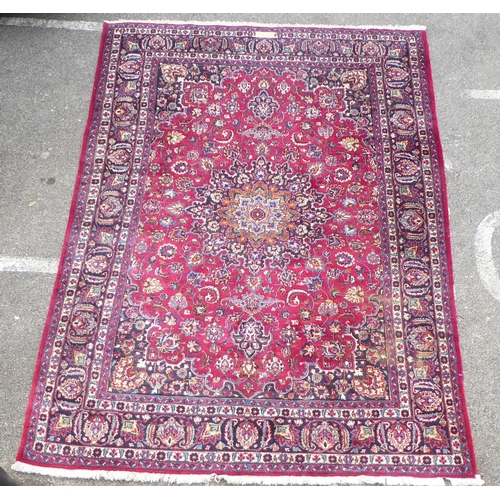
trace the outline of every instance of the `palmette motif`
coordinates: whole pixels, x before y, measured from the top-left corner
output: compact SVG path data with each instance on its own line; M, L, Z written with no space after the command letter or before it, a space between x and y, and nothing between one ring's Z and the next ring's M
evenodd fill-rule
M369 30L276 28L274 38L258 38L255 28L118 24L106 26L101 66L73 221L38 374L38 380L20 460L37 465L175 473L356 475L361 474L474 477L474 468L458 372L459 366L453 318L437 140L434 129L423 32Z

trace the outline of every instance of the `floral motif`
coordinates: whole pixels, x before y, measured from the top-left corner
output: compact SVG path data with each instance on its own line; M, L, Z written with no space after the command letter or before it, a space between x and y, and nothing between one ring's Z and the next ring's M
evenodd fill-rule
M220 255L225 264L231 266L244 264L253 272L257 272L268 265L282 268L292 259L308 256L310 242L322 237L322 226L331 217L322 206L323 196L312 189L310 181L307 176L302 177L294 176L286 164L274 167L261 156L249 167L236 162L229 171L213 171L211 180L208 186L198 190L198 196L204 199L200 202L196 202L187 210L197 219L202 219L202 224L194 225L194 230L204 238L204 251L209 254Z

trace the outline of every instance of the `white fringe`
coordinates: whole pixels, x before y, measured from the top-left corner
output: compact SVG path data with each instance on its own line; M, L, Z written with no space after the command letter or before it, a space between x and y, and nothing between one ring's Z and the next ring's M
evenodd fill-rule
M230 27L233 26L259 27L259 26L280 28L281 27L314 28L335 28L358 29L374 29L403 30L405 31L414 30L426 31L427 27L423 25L342 25L320 24L304 24L296 23L286 24L261 23L250 21L245 22L237 21L211 21L171 20L138 20L122 19L124 20L106 21L108 24L131 23L168 24L179 25L191 25L224 26Z
M231 485L336 485L365 485L400 486L480 486L485 483L478 474L475 478L462 479L458 478L426 478L404 477L368 476L280 476L237 476L212 474L208 475L184 474L165 474L137 472L51 468L36 466L16 461L11 468L17 472L34 473L59 477L93 479L97 480L102 479L114 481L163 482L172 485L205 485L221 483Z

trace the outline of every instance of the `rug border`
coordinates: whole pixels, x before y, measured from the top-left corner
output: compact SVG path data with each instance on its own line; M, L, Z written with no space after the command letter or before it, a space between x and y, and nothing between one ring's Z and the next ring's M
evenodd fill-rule
M459 340L454 287L449 216L444 159L438 126L434 88L431 69L429 45L425 26L353 26L252 23L225 22L121 20L117 21L103 22L101 39L87 121L83 137L79 164L56 278L40 345L28 403L22 437L15 463L11 466L13 470L60 477L137 481L146 482L166 482L170 484L190 484L224 480L229 484L263 484L276 485L309 484L313 485L358 484L411 485L481 485L485 483L478 474L470 424L465 397L463 370ZM202 474L191 474L187 472L172 474L150 473L145 471L137 472L104 469L80 468L79 469L46 467L22 461L22 455L27 439L30 418L36 391L36 385L41 367L41 360L49 330L70 237L85 163L86 148L96 105L96 96L102 72L101 68L108 31L112 25L124 23L162 24L260 27L258 26L281 27L295 27L333 29L365 29L415 31L421 31L425 53L425 65L428 78L429 97L432 114L432 122L438 156L442 202L444 216L445 246L448 262L452 319L454 329L453 336L457 353L458 383L462 400L466 435L473 469L475 477L419 476L385 476L381 474L337 474L329 476L321 475L284 475Z
M120 470L111 471L103 469L76 469L52 468L32 465L22 462L17 462L10 467L17 472L34 473L55 477L116 481L125 481L147 483L167 483L167 485L205 485L222 483L229 485L289 486L293 485L330 486L351 485L368 486L481 486L485 483L479 474L468 478L438 477L394 476L360 474L323 476L311 475L272 475L218 474L191 474L187 473L169 474L142 472L118 471Z
M441 202L442 202L444 217L443 225L445 232L445 250L448 262L448 277L450 285L449 290L449 301L452 314L453 332L453 340L455 347L457 357L458 379L458 383L462 400L463 413L470 453L474 474L478 474L476 459L473 443L471 424L468 413L468 408L466 400L464 377L458 322L458 317L456 307L454 274L452 252L450 218L444 157L440 136L437 117L437 111L433 78L432 73L430 55L430 49L426 31L423 31L423 37L426 59L426 70L428 78L429 95L432 114L433 129L438 155L438 160L440 171Z
M41 363L53 313L59 287L60 280L64 266L64 258L66 254L73 223L73 218L76 208L80 186L80 182L83 175L85 162L86 148L95 108L98 85L101 74L101 65L104 54L105 41L108 28L107 23L103 23L100 45L95 74L92 93L89 105L88 115L83 137L79 163L75 181L70 209L67 221L65 234L59 260L58 269L54 284L45 324L40 342L36 364L32 382L31 391L27 405L25 421L21 442L16 458L18 462L21 458L23 449L26 443L31 413L35 396L37 381L41 367Z

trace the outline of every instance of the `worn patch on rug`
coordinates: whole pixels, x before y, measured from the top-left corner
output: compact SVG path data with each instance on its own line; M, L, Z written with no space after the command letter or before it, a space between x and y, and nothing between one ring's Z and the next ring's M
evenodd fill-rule
M144 473L169 475L281 477L299 481L299 477L375 476L429 478L475 478L476 471L464 400L452 284L444 171L436 123L426 36L421 30L227 26L121 23L105 25L90 115L60 270L42 343L18 464L20 470L111 478Z

